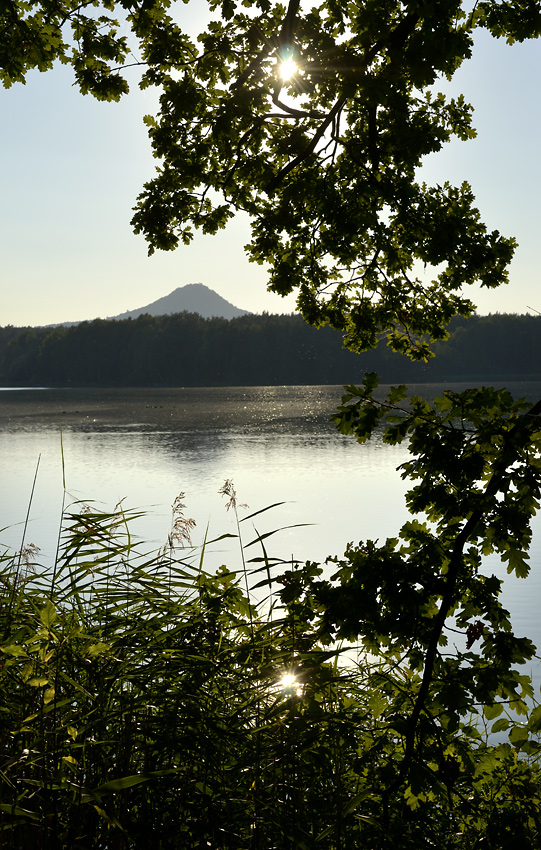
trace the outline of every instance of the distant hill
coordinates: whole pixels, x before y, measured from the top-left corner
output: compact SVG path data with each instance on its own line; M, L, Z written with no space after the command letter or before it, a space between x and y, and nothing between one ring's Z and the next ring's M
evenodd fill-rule
M146 314L153 316L169 315L184 312L196 313L205 318L221 317L227 319L236 318L245 315L249 315L249 312L236 307L211 289L201 283L195 283L179 287L169 294L147 305L109 318L120 320L131 318L135 319L141 315Z

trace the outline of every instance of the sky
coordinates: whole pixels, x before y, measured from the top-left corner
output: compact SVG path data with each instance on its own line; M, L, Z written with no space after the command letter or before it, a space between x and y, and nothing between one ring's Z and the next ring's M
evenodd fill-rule
M0 92L0 325L39 325L112 316L150 303L183 285L201 282L240 308L254 312L291 313L295 308L294 296L283 299L267 291L265 268L249 263L242 248L249 238L248 220L240 215L216 236L197 235L191 245L148 257L145 238L133 235L130 225L133 207L144 182L152 177L155 165L142 117L156 110L156 93L139 91L134 80L131 93L118 104L98 102L74 88L70 68L59 67L47 73L30 73L25 83ZM541 293L538 257L541 168L538 145L541 132L541 46L536 41L510 47L484 33L478 36L473 58L458 71L451 86L442 83L441 90L464 94L475 107L473 122L479 136L472 142L453 141L441 152L428 158L422 172L427 182L471 183L485 225L517 239L520 244L510 268L510 284L490 291L467 290L481 314L500 312L527 313L541 311Z

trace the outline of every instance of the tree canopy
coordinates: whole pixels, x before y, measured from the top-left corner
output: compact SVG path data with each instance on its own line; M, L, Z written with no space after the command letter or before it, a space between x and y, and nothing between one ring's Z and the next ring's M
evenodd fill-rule
M394 387L385 400L377 392L377 377L369 373L361 386L348 386L334 420L340 431L363 442L377 432L384 443L408 442L410 458L400 469L411 484L405 499L413 517L393 539L350 543L330 576L317 564L269 558L265 532L241 548L245 596L232 572L207 577L198 554L195 576L170 548L144 564L117 540L126 515L74 514L50 576L32 572L31 550L0 558L3 607L4 738L6 802L0 804L17 847L45 834L45 846L74 846L83 828L73 809L89 805L84 830L97 847L179 846L371 848L437 846L472 848L539 847L539 774L541 715L529 677L516 669L535 657L534 644L512 632L510 616L500 601L501 581L483 571L483 557L494 553L519 579L527 576L532 520L541 499L541 401L532 408L503 390L449 391L431 404ZM453 316L472 312L466 285L497 286L504 281L515 242L484 227L469 186L426 186L418 177L420 163L452 137L472 137L471 108L462 98L446 99L436 87L470 56L477 27L511 42L541 35L541 3L526 0L476 2L471 9L457 0L369 0L349 4L323 0L309 8L294 0L287 7L262 0L208 2L212 19L197 41L182 31L182 10L164 1L7 0L0 8L0 71L4 86L23 81L30 68L47 69L57 60L71 64L82 92L113 101L129 90L123 72L136 51L143 85L161 89L159 114L146 120L159 165L155 178L144 187L132 221L154 251L190 241L195 227L214 234L239 209L252 220L251 259L269 264L270 287L281 294L297 290L300 310L309 324L335 326L354 350L370 348L385 334L392 349L423 360ZM267 695L276 660L298 675L303 687L278 702ZM360 679L341 670L335 650L342 640L367 652L357 664ZM249 577L268 593L270 620L260 622L251 606ZM164 778L174 784L106 803L101 799ZM52 331L49 352L60 360L68 330ZM10 345L16 358L19 344L40 352L39 334L32 332ZM250 577L243 550L261 543ZM508 731L508 743L493 746L487 736ZM89 323L77 331L91 340L100 328Z
M329 324L345 334L346 345L358 351L374 346L382 333L392 348L420 360L430 355L430 340L441 339L452 315L470 315L473 305L465 288L474 282L492 288L504 282L516 242L496 231L487 232L468 184L426 186L417 173L425 155L438 151L451 137L473 138L472 107L461 97L449 98L438 92L438 80L449 78L472 53L475 29L484 28L511 43L541 35L541 8L534 0L487 0L473 5L453 0L370 0L354 5L321 0L312 6L293 0L286 6L265 0L209 0L210 23L196 40L183 30L183 8L166 0L75 1L11 0L0 9L0 76L5 86L23 81L30 68L49 69L56 60L72 64L80 90L101 99L117 100L128 91L125 68L135 62L143 68L141 87L156 86L160 91L160 113L146 117L153 150L161 164L138 198L132 225L148 240L150 252L191 241L195 227L212 235L240 209L250 214L253 235L247 249L251 260L269 265L269 287L279 294L298 292L298 307L309 324Z

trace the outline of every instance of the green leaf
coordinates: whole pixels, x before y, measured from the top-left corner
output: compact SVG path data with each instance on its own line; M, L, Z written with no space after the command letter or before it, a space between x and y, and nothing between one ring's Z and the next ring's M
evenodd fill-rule
M361 802L362 802L370 796L372 792L370 789L364 789L364 790L355 795L344 807L342 811L342 816L345 817L355 810Z
M147 782L153 779L179 772L174 768L162 770L153 771L143 774L137 774L116 779L105 783L92 791L93 795L100 797L104 794L113 793Z
M6 654L15 657L26 657L27 653L24 648L18 645L12 645L14 644L0 647L1 651Z
M532 734L536 734L541 731L541 705L537 705L531 712L528 719L528 729Z
M105 643L101 642L96 643L91 645L86 648L86 653L88 657L92 658L102 654L110 649L109 645Z
M41 687L47 685L49 681L48 677L33 677L29 679L25 683L33 687Z
M388 396L389 404L392 405L396 405L400 401L407 397L407 387L404 385L400 385L396 387L392 386Z
M28 818L35 821L39 821L41 819L39 815L31 811L18 806L0 803L0 811L12 816Z
M504 707L501 703L493 703L495 704L483 706L483 713L487 720L492 720L500 716L502 712Z
M43 698L44 704L47 705L55 700L55 695L56 691L54 685L44 691Z
M41 622L46 629L50 630L52 626L57 619L57 615L56 610L52 602L49 600L41 610L39 614L39 618Z
M521 745L528 739L528 729L522 726L515 724L509 733L509 739L512 744L516 747L520 749Z
M514 572L518 578L525 578L529 575L530 567L527 561L529 559L529 555L520 550L510 547L507 551L502 554L502 561L507 561L507 570L508 574Z

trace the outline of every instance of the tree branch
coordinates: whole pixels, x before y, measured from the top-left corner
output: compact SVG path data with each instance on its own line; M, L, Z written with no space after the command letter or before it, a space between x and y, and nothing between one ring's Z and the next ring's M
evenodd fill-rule
M311 141L305 149L296 157L292 160L277 173L267 188L267 194L272 194L289 173L293 170L311 154L326 131L343 108L348 98L343 94L336 102L314 135Z
M455 539L448 568L446 585L439 610L434 623L427 648L424 670L420 688L411 714L407 722L405 751L398 776L389 789L389 795L399 787L402 782L409 762L414 754L415 746L415 736L418 722L425 705L432 679L439 640L452 604L457 581L462 553L476 526L482 518L487 500L495 494L506 471L516 458L512 448L512 438L520 425L520 420L508 432L500 456L499 461L487 485L482 498ZM541 399L536 405L523 416L539 416L541 412Z
M294 26L300 3L300 0L290 0L288 8L279 35L271 37L265 44L257 56L253 59L245 70L240 75L237 80L230 85L230 90L235 90L245 84L251 75L261 64L268 55L275 49L283 44L292 44L294 37Z
M320 118L324 117L322 113L314 110L307 111L303 110L298 110L285 104L279 100L277 92L273 94L272 100L275 105L291 116L298 118L302 118L306 117L311 118Z

